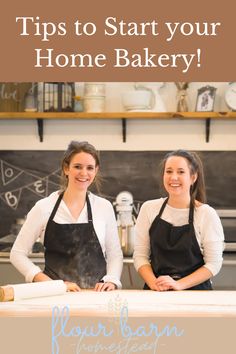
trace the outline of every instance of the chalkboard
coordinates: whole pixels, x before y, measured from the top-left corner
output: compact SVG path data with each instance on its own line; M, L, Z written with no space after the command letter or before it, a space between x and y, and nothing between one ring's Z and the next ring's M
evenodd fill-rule
M60 183L60 165L63 151L0 151L0 237L6 236L10 232L11 226L17 218L23 218L35 203L38 200L48 195L53 191L59 189ZM158 177L159 171L159 164L166 152L162 151L104 151L100 152L102 183L101 194L113 202L119 192L126 190L133 194L136 215L142 203L146 200L160 197L163 193ZM216 208L236 208L236 151L212 151L199 153L204 163L208 202L209 204Z

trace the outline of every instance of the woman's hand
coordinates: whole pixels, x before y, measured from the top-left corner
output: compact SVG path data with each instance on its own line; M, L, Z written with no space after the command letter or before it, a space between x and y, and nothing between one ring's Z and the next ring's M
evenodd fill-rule
M100 282L96 283L94 290L99 292L104 291L111 291L116 289L117 288L115 284L111 282Z
M155 291L159 291L159 289L157 285L156 286L156 282L157 278L156 278L148 282L146 282L146 283L150 289L151 290Z
M33 281L34 282L50 281L54 281L52 279L47 276L47 275L42 272L39 273L34 276ZM65 282L67 288L67 292L76 292L81 291L80 287L75 283L67 281L64 281L64 284Z
M179 280L175 280L171 277L167 275L163 276L159 276L156 280L155 284L157 289L155 290L160 291L177 290L182 290L178 281Z
M67 281L64 281L65 285L66 283L67 288L67 292L76 292L81 291L80 287L75 283Z

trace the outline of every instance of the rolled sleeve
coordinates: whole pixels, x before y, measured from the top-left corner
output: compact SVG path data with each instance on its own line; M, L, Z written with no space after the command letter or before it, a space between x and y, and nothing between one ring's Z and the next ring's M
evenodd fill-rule
M148 216L148 204L144 203L141 208L138 216L135 228L135 233L134 252L133 256L135 269L138 271L141 266L145 265L150 264L150 245L149 230L151 225L150 220Z
M219 273L220 270L222 266L223 260L222 254L223 252L224 246L224 242L209 242L211 243L206 243L204 247L204 256L203 256L205 264L204 265L212 274L214 276Z
M103 278L104 281L111 282L115 284L119 288L121 288L121 284L120 279L122 271L123 265L123 255L120 244L118 232L117 225L114 212L112 205L108 201L106 214L107 216L105 242L105 252L107 264L107 274Z
M40 236L42 232L43 226L43 218L40 209L37 204L36 204L27 215L27 218L18 235L14 243L10 253L10 260L13 265L25 278L26 282L31 282L36 274L42 271L39 266L36 266L29 258L29 254L31 253L33 245Z
M204 215L204 219L202 223L202 238L201 247L203 251L204 265L213 275L213 276L217 274L220 270L222 266L223 259L224 241L224 234L222 225L219 217L216 212L213 208L209 207L207 212Z

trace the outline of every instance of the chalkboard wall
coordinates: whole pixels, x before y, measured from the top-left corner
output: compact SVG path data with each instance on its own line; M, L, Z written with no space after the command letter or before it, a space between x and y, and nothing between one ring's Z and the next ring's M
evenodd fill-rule
M11 226L17 218L21 218L25 216L38 199L45 197L53 191L59 189L60 177L60 163L63 151L0 151L0 237L6 236L10 232ZM135 209L137 213L143 201L156 198L164 194L160 187L158 177L159 163L166 152L152 151L103 151L100 153L101 163L101 171L103 179L101 191L104 196L113 202L119 192L126 190L132 193L135 201ZM199 152L204 164L207 190L208 203L214 207L219 208L236 208L236 152L211 151L211 152Z

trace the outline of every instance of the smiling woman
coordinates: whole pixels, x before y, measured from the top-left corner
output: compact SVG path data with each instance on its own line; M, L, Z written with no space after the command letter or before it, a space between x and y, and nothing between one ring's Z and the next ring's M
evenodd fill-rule
M150 289L158 291L191 289L192 290L212 290L210 278L219 272L222 264L223 242L224 237L221 222L215 210L205 203L205 189L202 163L197 154L182 150L178 150L166 155L162 164L162 174L164 187L169 197L146 201L142 206L136 224L136 237L134 255L134 263L137 270L145 282L145 289Z
M13 264L25 277L27 282L36 281L43 281L61 279L66 282L68 291L78 291L82 288L89 288L97 291L112 290L121 287L120 279L123 262L115 216L111 203L105 199L89 192L89 187L95 182L99 167L99 158L97 152L93 146L87 142L72 141L64 154L61 167L62 187L60 191L54 192L46 198L39 200L29 213L25 222L12 248L10 258ZM45 268L43 272L29 260L28 255L32 250L33 245L39 237L45 248Z

